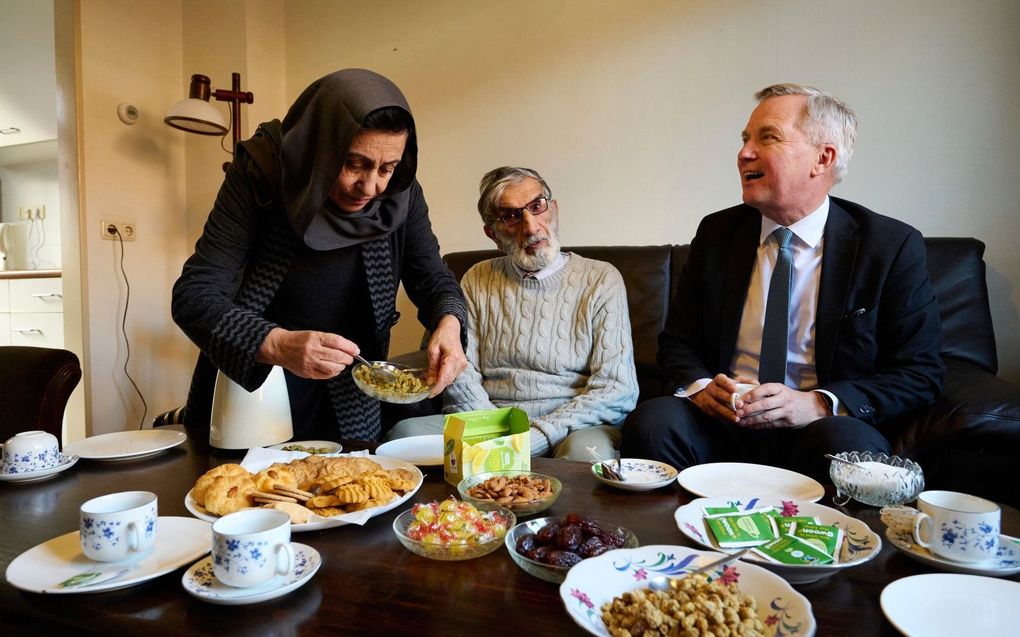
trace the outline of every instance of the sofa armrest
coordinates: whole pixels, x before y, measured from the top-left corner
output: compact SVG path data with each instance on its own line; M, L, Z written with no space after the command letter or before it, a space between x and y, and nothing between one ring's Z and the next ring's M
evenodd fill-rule
M1013 505L1020 501L1020 496L1014 488L1015 463L1020 457L1020 388L991 374L975 364L954 358L947 358L944 395L933 404L896 419L890 432L895 453L916 459L924 468L927 488L942 488L971 493Z

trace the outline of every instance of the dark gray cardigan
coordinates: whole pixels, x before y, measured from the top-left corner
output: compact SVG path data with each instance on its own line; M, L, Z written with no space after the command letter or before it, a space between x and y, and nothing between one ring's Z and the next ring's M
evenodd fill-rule
M188 425L208 426L216 368L250 392L262 385L272 366L255 362L257 351L269 331L278 326L262 316L289 269L299 241L290 226L279 196L279 123L263 124L253 138L240 144L193 255L187 261L173 291L172 312L174 320L201 350L189 394L185 421ZM410 299L419 309L418 318L428 329L434 329L443 315L452 314L461 322L463 340L467 322L465 301L456 281L439 256L439 245L433 233L420 185L415 180L401 196L409 197L406 223L384 237L360 244L376 330L374 350L387 353L390 327L396 322L395 299L398 282L402 281ZM374 440L380 435L379 404L355 388L348 369L327 383L338 424L337 437ZM323 281L324 291L329 289L329 281Z

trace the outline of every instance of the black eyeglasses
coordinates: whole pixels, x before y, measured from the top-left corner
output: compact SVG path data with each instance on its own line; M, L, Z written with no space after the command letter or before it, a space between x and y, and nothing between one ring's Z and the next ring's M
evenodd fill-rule
M518 208L502 208L496 209L501 213L496 218L506 226L512 227L518 224L523 218L523 213L526 211L533 216L537 216L547 212L549 205L547 196L541 196Z

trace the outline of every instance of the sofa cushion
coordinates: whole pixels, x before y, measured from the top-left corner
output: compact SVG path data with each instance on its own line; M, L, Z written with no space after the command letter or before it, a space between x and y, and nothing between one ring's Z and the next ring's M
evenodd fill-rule
M997 373L997 355L985 275L985 264L983 260L984 245L981 241L971 238L926 238L928 268L938 302L942 329L942 355L970 362L993 374Z
M927 486L980 494L1001 501L1015 503L1020 501L1020 493L1015 488L1015 462L1020 456L1020 388L997 377L977 365L954 358L945 358L946 368L945 386L943 397L931 405L897 417L884 432L890 438L895 454L916 459L924 467Z

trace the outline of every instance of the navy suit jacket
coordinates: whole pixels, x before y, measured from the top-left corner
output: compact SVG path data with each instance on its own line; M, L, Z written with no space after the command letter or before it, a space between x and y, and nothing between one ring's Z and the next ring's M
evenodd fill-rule
M830 197L830 209L824 232L824 246L815 330L815 361L819 387L835 394L851 416L872 424L933 401L941 395L944 369L940 356L940 320L926 264L926 246L918 230L846 200ZM658 360L674 387L683 387L698 379L714 377L717 373L730 374L742 312L755 262L762 215L751 206L741 205L708 215L697 229L659 345Z

